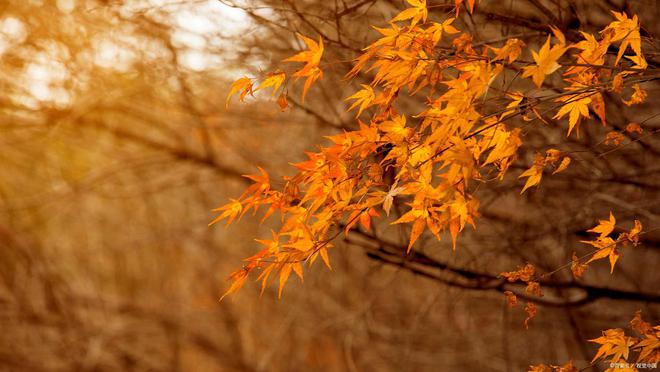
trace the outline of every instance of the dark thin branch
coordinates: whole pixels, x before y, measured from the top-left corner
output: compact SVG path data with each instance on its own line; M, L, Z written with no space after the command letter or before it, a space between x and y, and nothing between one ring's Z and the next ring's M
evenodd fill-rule
M469 269L455 267L432 258L420 252L413 251L405 255L406 247L384 240L359 230L352 230L358 235L377 245L376 247L356 240L347 238L347 242L364 248L369 258L406 269L414 273L450 286L470 290L503 292L509 290L515 293L519 297L533 301L541 305L553 307L580 306L590 303L599 299L605 299L654 303L660 303L660 294L644 293L583 284L574 281L564 282L546 280L539 282L543 287L559 290L572 290L582 292L579 297L567 300L553 299L527 295L524 291L525 283L518 282L511 283L496 275Z

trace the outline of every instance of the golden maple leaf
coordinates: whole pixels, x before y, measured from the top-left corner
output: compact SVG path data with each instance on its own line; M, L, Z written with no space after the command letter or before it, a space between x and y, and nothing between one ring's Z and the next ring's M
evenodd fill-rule
M522 195L527 189L540 183L545 165L545 158L540 154L535 154L534 164L517 178L529 177L528 178L521 192Z
M602 345L593 359L592 363L601 358L605 358L610 357L610 361L618 363L621 358L627 360L631 346L635 345L634 338L626 336L622 329L608 329L603 332L603 336L588 341Z
M552 119L560 119L567 114L569 114L569 127L567 136L569 136L571 132L583 117L589 118L589 105L592 101L591 97L582 97L579 95L568 95L570 96L559 97L558 101L566 102Z
M319 37L318 43L313 40L312 39L299 34L298 36L303 40L309 49L310 50L303 51L291 57L285 59L284 62L301 62L306 64L302 68L294 73L293 76L297 78L303 77L307 77L304 85L302 97L303 103L307 92L311 85L318 79L323 76L323 73L319 66L324 50L323 38Z
M617 246L616 241L609 237L605 237L592 241L581 241L581 242L589 244L599 249L595 253L587 262L587 264L593 261L607 257L609 257L611 268L611 273L613 273L613 270L617 261L620 256L617 250Z
M252 86L253 88L252 81L247 77L241 77L232 83L229 94L226 99L226 107L228 106L232 96L240 92L239 97L240 101L244 101L245 96L248 94L252 95L253 93Z
M550 47L551 36L548 36L545 43L538 52L532 50L532 56L537 65L523 67L523 77L527 77L532 76L533 81L537 87L541 87L546 75L550 74L557 70L561 66L556 61L569 49L567 48L564 35L558 29L551 27L553 32L559 41L559 43Z
M639 28L639 23L637 15L633 15L630 19L624 12L618 13L620 12L611 11L617 20L609 24L601 33L611 36L611 42L622 41L616 58L615 65L619 62L625 51L630 46L638 57L642 59L641 46L641 38Z
M599 224L595 227L586 231L591 232L600 233L600 237L603 238L607 236L614 230L616 223L616 219L610 210L609 219L607 220L599 220Z
M279 71L277 72L269 73L266 78L259 85L254 91L256 91L270 87L273 87L272 95L274 96L286 78L286 73Z
M372 105L375 98L375 94L372 87L365 84L361 84L362 89L345 99L348 100L355 100L348 110L348 112L359 105L358 112L356 116L357 117L361 114L363 110Z
M504 46L500 48L491 47L487 47L495 53L493 61L502 60L508 60L509 63L511 63L517 59L521 55L522 49L525 45L522 41L518 39L513 38L508 40Z
M410 28L414 27L420 20L425 22L428 16L428 11L426 5L426 0L406 0L412 7L405 10L401 12L394 18L390 21L391 23L411 19L411 23Z

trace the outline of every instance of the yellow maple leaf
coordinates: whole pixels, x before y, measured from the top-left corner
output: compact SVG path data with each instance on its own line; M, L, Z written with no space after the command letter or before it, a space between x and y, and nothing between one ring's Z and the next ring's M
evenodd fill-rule
M574 127L579 124L582 117L589 118L589 105L592 101L591 97L584 97L582 98L578 95L570 95L568 96L561 97L556 101L566 102L552 119L560 119L567 114L569 114L569 127L567 136L569 136Z
M645 59L642 55L637 55L633 56L624 56L628 59L631 60L634 64L635 65L631 68L643 70L647 68L648 64Z
M219 208L213 209L214 212L224 212L212 221L209 225L210 226L216 223L225 218L228 218L227 225L231 224L232 221L240 214L243 209L243 206L240 201L231 198L231 202Z
M532 76L533 81L537 87L541 87L546 75L550 74L557 70L560 66L557 61L566 51L568 48L565 43L565 37L559 30L553 27L552 30L560 42L550 47L551 36L548 36L546 42L538 52L532 50L532 55L536 65L523 67L523 77L527 77Z
M536 154L535 157L534 163L531 167L521 174L518 178L528 177L528 178L521 192L521 194L525 192L528 188L539 184L542 178L543 170L545 166L545 159L541 154Z
M611 11L617 20L609 24L601 33L611 35L611 42L622 41L616 58L615 65L619 62L625 51L630 46L638 57L642 57L641 48L641 40L638 17L635 15L630 19L624 12L618 13L620 12Z
M315 41L309 38L299 34L298 36L305 42L309 50L303 51L295 55L284 60L284 62L301 62L306 64L302 68L294 73L293 76L297 78L303 77L307 77L303 90L302 99L304 101L306 94L311 85L319 78L323 76L323 73L319 66L324 50L323 38L319 37L318 43Z
M284 59L284 62L299 62L306 63L304 67L294 73L294 76L299 77L308 76L314 67L318 67L324 51L323 39L320 36L318 43L312 39L300 34L298 36L303 40L309 49L310 50L303 51L291 57Z
M232 83L229 94L226 99L226 107L228 107L230 101L232 96L240 92L239 98L242 103L246 95L248 94L252 95L253 93L252 86L253 88L252 81L247 77L241 77Z
M482 166L485 166L494 162L499 170L498 178L502 179L510 164L514 161L517 156L517 150L522 144L519 134L521 129L516 128L511 131L507 131L503 126L498 126L493 128L492 135L488 135L484 136L484 142L487 143L487 148L492 147L492 149Z
M613 270L617 261L620 256L617 250L616 243L612 238L608 237L600 238L600 236L597 240L591 241L581 241L581 242L592 245L598 249L590 259L586 262L587 264L596 260L602 259L608 256L611 266L611 273L613 273Z
M332 268L329 259L328 253L326 248L321 248L320 250L319 248L319 253L324 263L328 269L332 270ZM329 244L325 246L327 247L331 246Z
M409 252L416 241L423 231L426 225L426 219L428 215L428 211L425 209L417 209L413 208L391 224L396 224L413 222L413 224L410 235L409 244L407 250Z
M231 273L229 279L232 279L232 283L226 292L221 296L220 301L229 295L235 293L242 288L248 276L249 270L241 269Z
M425 219L416 219L411 228L409 244L407 249L407 253L409 252L416 241L423 232L426 225L426 223Z
M581 51L575 55L576 61L579 65L569 66L564 74L567 75L580 74L590 69L590 66L602 66L605 61L605 56L610 45L610 39L607 37L599 41L591 34L584 32L580 32L584 39L573 46Z
M634 346L635 349L641 349L638 358L638 362L656 363L660 361L660 327L656 326L656 334L649 333L644 336L646 337Z
M627 360L631 346L635 345L634 338L626 336L622 329L610 329L603 331L603 336L588 341L602 345L593 359L592 363L601 358L605 358L610 357L610 361L615 362L619 362L621 358Z
M385 133L385 137L395 145L400 143L404 141L409 136L411 132L411 128L406 127L406 115L400 115L394 117L390 120L381 123L379 127Z
M277 91L286 78L286 74L283 72L276 72L272 73L269 73L266 78L259 85L254 91L256 91L270 87L273 87L272 95L274 96Z
M372 87L365 84L361 84L363 89L360 90L346 99L347 100L355 100L348 110L349 111L358 106L360 106L358 110L357 117L361 114L363 110L372 105L375 98L375 94Z
M611 211L608 220L599 220L599 224L595 227L586 231L591 232L599 233L601 238L608 236L614 229L616 224L616 220Z
M317 67L311 71L306 80L304 84L302 96L302 102L304 103L306 95L309 89L314 82L323 76L323 74L322 70Z
M512 92L506 94L512 101L506 106L507 110L500 115L500 121L512 114L517 112L520 105L526 97L525 95L519 92Z
M426 5L426 0L406 0L412 7L405 10L401 12L394 18L389 22L396 22L411 19L411 27L414 27L420 20L425 22L428 16L428 11Z
M283 289L291 273L293 268L293 264L288 264L284 263L280 271L279 283L278 294L278 298L281 298Z
M509 63L511 63L517 59L521 53L522 47L526 44L518 39L513 38L508 40L502 48L488 47L496 54L492 61L503 60L508 60Z

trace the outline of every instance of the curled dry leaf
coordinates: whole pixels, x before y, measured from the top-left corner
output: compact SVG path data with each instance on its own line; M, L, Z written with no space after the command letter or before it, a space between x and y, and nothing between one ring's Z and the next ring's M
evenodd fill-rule
M526 319L524 321L524 326L527 330L529 327L529 321L536 316L537 312L537 308L533 302L527 302L525 307L524 310L527 314L528 315Z
M652 331L653 328L650 323L643 321L641 317L641 310L637 310L633 318L630 322L630 327L636 332L641 335L644 335Z
M617 146L621 144L624 141L625 137L619 132L615 131L611 131L606 134L604 141L605 145L610 145Z
M567 169L571 161L571 158L569 157L564 157L559 165L556 170L552 173L553 175L561 172Z
M588 267L588 265L586 264L581 263L575 252L573 252L571 266L571 270L575 278L581 278Z
M629 133L635 133L642 134L643 132L643 130L641 126L637 123L633 123L630 123L626 126L625 131Z
M628 106L629 106L642 103L646 100L648 93L640 87L639 84L634 84L633 87L634 92L629 100L623 100L623 103Z
M527 282L531 281L534 275L535 271L535 266L529 263L515 271L509 272L504 272L500 273L500 276L506 278L510 282L520 281Z
M504 291L503 293L506 297L507 305L508 303L509 307L516 307L518 303L517 298L517 297L513 292L509 291Z
M289 105L286 92L282 92L279 96L277 100L277 103L281 111L285 111L288 107Z
M540 284L538 282L534 281L529 281L531 282L528 282L526 287L525 292L531 295L541 297L543 296Z

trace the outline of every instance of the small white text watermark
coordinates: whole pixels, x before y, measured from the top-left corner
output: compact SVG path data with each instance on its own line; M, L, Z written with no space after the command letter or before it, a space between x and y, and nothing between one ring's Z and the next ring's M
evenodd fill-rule
M609 366L610 368L619 369L629 369L633 368L642 369L653 369L657 368L658 364L659 363L625 363L617 362L615 363L610 363Z

